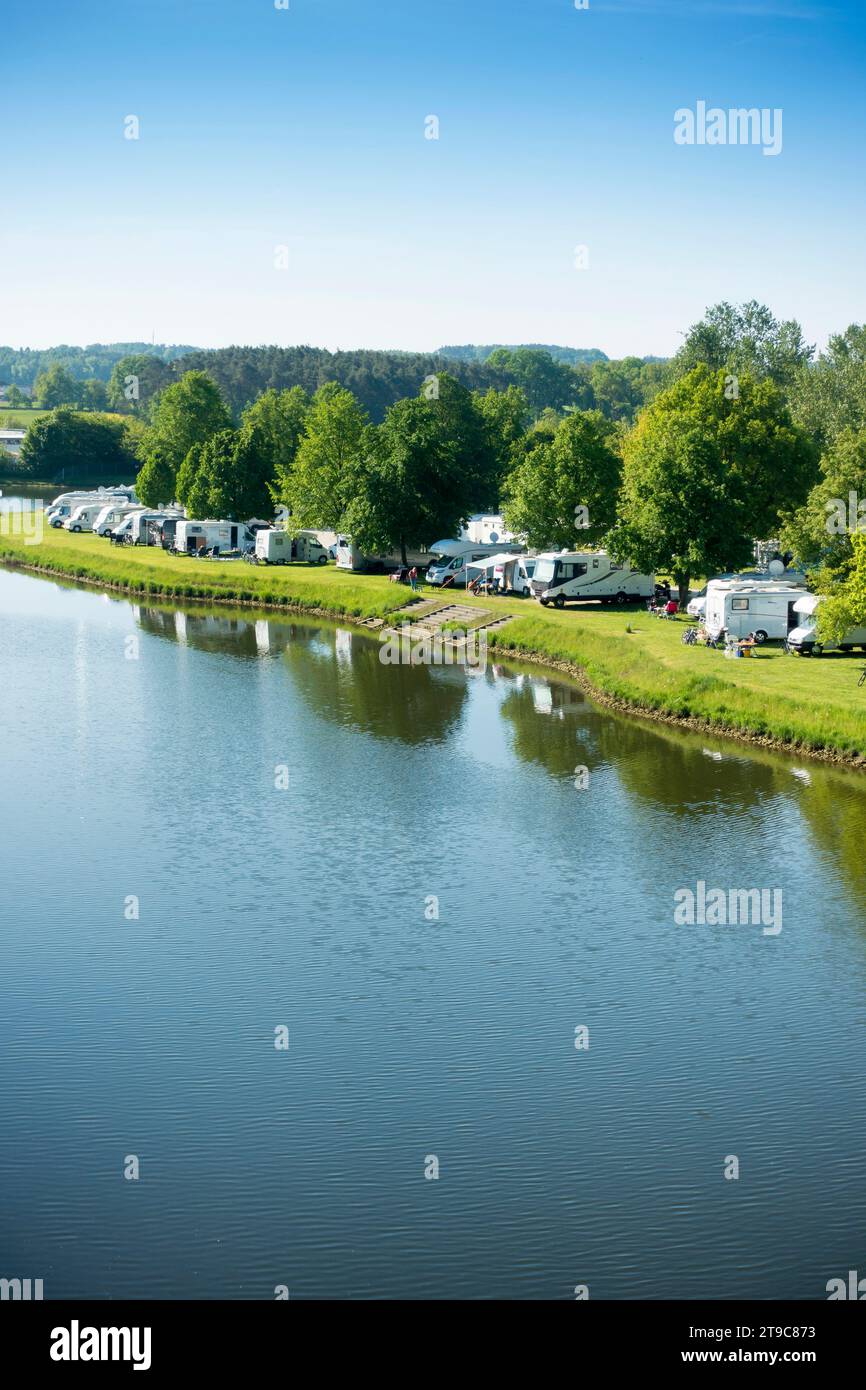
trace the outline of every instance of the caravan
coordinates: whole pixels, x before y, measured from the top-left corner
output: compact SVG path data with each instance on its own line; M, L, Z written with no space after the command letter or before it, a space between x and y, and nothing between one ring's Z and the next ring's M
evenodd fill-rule
M271 528L258 530L255 539L255 555L257 563L269 564L286 564L296 560L321 565L328 563L328 553L312 531L300 531L294 536L289 535L285 530Z
M94 534L101 536L113 535L125 519L134 515L141 510L138 504L113 502L103 507L103 508L94 520L92 528Z
M532 592L543 606L552 605L561 609L567 600L599 600L603 603L623 604L651 597L655 591L655 576L641 574L624 565L617 565L605 551L575 552L562 551L541 554L537 557L532 582Z
M373 555L364 554L347 535L337 535L334 552L337 567L355 572L382 573L399 569L403 564L401 551L394 551ZM430 556L426 551L407 549L407 563L422 568L430 562Z
M804 596L802 585L783 581L749 581L736 580L709 583L704 621L709 634L716 640L722 634L739 639L753 633L757 643L761 644L769 640L785 640L798 624L796 605Z
M435 586L464 586L467 582L467 566L477 561L504 554L515 555L524 553L526 549L524 545L516 543L483 545L466 541L445 539L434 543L427 558L429 566L426 576L427 584Z
M794 603L794 610L798 617L798 625L787 634L786 648L790 652L804 656L820 656L824 651L837 650L845 652L850 651L859 646L866 653L866 625L849 629L839 641L823 641L818 638L817 627L817 611L822 601L822 595L806 594Z
M209 552L218 554L222 552L251 552L254 548L254 537L244 523L230 520L190 520L184 519L177 522L172 550L184 554L197 555Z

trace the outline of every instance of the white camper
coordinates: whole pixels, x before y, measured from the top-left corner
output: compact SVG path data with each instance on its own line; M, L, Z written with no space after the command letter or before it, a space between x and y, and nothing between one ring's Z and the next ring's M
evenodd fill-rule
M484 560L494 556L523 554L527 547L515 542L504 544L478 544L463 540L444 539L436 542L430 547L426 582L434 586L465 586L467 582L467 566L476 561Z
M81 489L61 494L53 500L45 510L44 515L46 521L56 528L61 527L77 507L92 502L100 502L103 507L113 502L126 503L135 501L134 488L117 488Z
M178 521L175 531L173 549L182 554L197 554L215 550L219 552L252 551L255 543L253 535L244 523L228 520L196 520L184 519Z
M114 533L123 521L140 510L138 504L113 502L103 507L95 519L92 526L93 533L100 536L105 536Z
M822 601L822 595L807 594L798 599L793 608L798 616L798 625L788 633L786 645L789 652L805 656L819 656L825 651L831 650L850 651L859 646L866 653L866 626L856 627L847 631L840 641L820 641L817 631L818 610Z
M517 595L526 596L531 594L531 583L536 561L534 556L516 555L506 552L500 552L489 557L467 562L466 567L468 584L480 578L493 584L500 593L511 593Z
M315 564L327 564L329 556L326 549L312 531L300 531L293 537L283 530L272 528L257 531L255 539L255 555L258 563L285 564L295 560Z
M469 517L461 532L461 539L476 544L492 545L507 544L518 540L516 534L508 529L501 514L476 514Z
M105 498L98 498L97 500L85 502L75 507L67 518L62 523L64 528L72 532L91 532L97 519L106 507Z
M167 519L178 521L183 519L183 512L176 508L157 510L151 510L140 508L127 517L128 525L124 524L124 534L132 544L149 546L161 544L160 530Z
M364 554L353 542L351 538L345 535L337 535L334 552L337 567L356 572L383 573L399 569L403 563L400 550L373 555ZM429 564L430 556L426 550L407 549L407 563L421 568Z
M705 625L712 637L717 638L723 633L732 638L742 638L752 633L759 644L769 640L785 640L799 621L794 605L803 597L803 587L782 581L770 582L735 580L709 583L704 619Z
M562 551L537 555L531 590L543 606L551 605L561 609L567 600L599 600L603 603L628 603L651 597L655 591L655 576L641 574L624 565L617 565L605 551L568 552Z

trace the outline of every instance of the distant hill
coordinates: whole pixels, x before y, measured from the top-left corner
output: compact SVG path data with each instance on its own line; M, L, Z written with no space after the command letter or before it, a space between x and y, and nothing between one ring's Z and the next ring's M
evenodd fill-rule
M536 343L532 344L505 344L446 346L436 350L439 355L458 361L470 361L485 362L493 352L502 347L512 351L522 348L546 352L556 361L570 365L609 360L604 352L598 348L584 349Z
M7 386L16 385L20 388L31 387L40 373L55 365L62 365L77 380L95 378L107 382L116 363L127 355L148 355L158 357L165 361L171 361L198 350L190 346L157 344L138 342L134 343L95 344L84 346L60 345L47 349L13 348L0 345L0 384Z

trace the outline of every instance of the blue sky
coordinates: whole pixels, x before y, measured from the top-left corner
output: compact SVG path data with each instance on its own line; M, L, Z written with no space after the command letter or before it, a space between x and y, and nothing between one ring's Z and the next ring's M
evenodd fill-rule
M238 342L431 349L448 342L539 341L601 347L612 356L671 352L708 303L759 298L781 317L798 317L812 342L865 317L863 231L866 220L866 6L853 0L593 0L581 11L569 0L293 0L281 11L269 0L6 0L3 10L4 268L0 341L18 346L147 339L215 346ZM783 148L776 158L751 145L679 146L673 140L675 111L702 101L710 107L782 108ZM140 119L139 140L124 139L124 118ZM439 118L439 140L424 139L428 116ZM588 267L575 268L576 247L588 248Z

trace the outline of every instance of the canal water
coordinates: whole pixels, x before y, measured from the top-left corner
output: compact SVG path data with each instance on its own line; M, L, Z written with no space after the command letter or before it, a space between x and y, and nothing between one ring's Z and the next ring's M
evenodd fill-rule
M43 1278L46 1297L234 1298L433 1297L595 1298L825 1298L827 1281L866 1268L866 1032L866 778L610 714L540 670L488 663L485 671L383 664L370 636L322 622L129 603L96 592L0 571L2 897L0 901L0 1276ZM782 915L728 926L678 922L676 904L698 886L781 892Z

